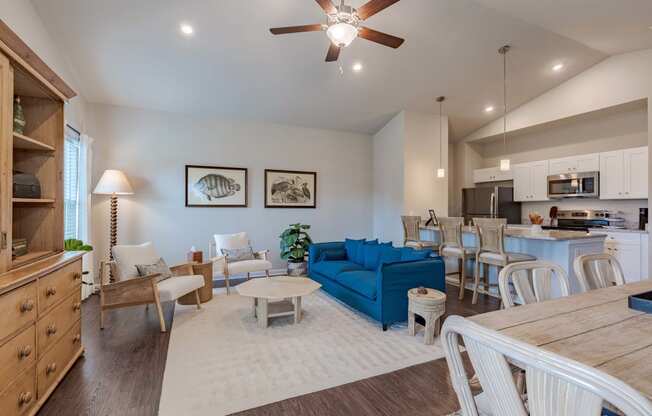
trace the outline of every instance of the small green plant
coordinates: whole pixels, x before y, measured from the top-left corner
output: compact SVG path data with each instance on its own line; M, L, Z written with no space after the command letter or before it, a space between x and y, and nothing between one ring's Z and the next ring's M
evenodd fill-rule
M74 239L68 239L64 241L64 250L67 251L91 251L93 250L92 246L85 244L84 244L82 240Z
M310 225L297 223L295 224L291 224L280 236L280 240L281 258L291 263L300 263L304 262L305 256L309 246L312 242L312 241L306 230L310 229Z

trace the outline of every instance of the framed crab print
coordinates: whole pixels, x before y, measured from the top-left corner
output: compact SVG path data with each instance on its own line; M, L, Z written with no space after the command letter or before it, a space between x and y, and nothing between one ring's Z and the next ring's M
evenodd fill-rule
M247 207L248 200L247 199L247 169L243 168L185 165L185 182L186 186L185 205L188 207Z
M265 169L265 208L316 208L317 176L317 172L294 171Z

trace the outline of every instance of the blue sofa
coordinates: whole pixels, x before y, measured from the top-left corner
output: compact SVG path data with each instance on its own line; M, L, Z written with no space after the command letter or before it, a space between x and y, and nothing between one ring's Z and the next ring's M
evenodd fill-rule
M310 278L320 283L325 291L352 307L370 316L381 323L384 331L390 324L407 320L408 308L407 290L411 288L422 286L431 288L445 292L445 272L443 260L439 257L431 257L431 252L409 248L395 248L389 243L378 244L377 240L371 241L348 239L344 242L319 243L310 245L308 271Z

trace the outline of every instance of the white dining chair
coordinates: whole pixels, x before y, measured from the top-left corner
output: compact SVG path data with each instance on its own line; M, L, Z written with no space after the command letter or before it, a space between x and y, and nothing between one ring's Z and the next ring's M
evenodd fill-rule
M570 295L570 284L567 274L562 267L552 262L540 261L530 261L526 262L514 263L506 266L500 271L498 279L500 292L503 306L507 309L515 306L514 292L510 289L513 287L521 303L526 304L541 302L553 298L552 291L553 276L558 281L562 298Z
M625 281L624 274L621 265L615 257L606 253L592 254L581 255L575 258L573 266L575 274L579 280L582 291L585 292L596 289L604 288L615 285L624 285Z
M601 416L605 401L627 416L652 416L652 403L639 392L621 381L599 370L490 330L459 316L451 316L445 321L441 336L453 386L461 406L461 413L465 416ZM473 396L462 357L461 340L479 379L483 392L479 400ZM515 383L509 363L514 363L525 370L527 385L527 406ZM483 400L487 410L481 411L477 404Z

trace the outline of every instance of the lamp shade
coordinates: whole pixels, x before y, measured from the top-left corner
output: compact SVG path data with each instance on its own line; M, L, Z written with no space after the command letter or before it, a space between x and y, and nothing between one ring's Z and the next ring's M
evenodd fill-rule
M133 189L124 173L118 170L105 170L105 171L94 189L94 194L112 195L129 195L134 193Z

